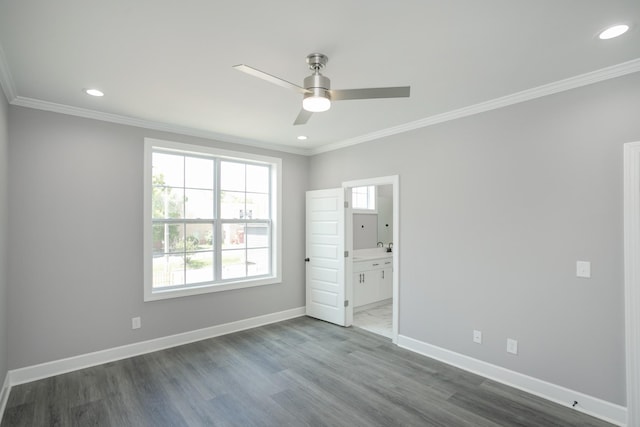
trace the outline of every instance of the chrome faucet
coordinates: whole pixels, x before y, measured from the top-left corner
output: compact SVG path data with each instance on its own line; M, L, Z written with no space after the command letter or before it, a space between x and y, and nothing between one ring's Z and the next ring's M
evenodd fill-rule
M384 247L384 243L380 241L378 242L377 243L377 247L382 247L380 248Z
M392 252L393 243L391 241L388 245L387 250L387 252Z

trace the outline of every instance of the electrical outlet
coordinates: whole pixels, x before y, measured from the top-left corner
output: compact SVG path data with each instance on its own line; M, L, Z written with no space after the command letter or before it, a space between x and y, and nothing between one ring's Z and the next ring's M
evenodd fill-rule
M512 354L517 355L518 353L518 341L513 339L508 338L507 341L507 352Z
M141 328L141 318L139 317L135 317L131 319L132 323L132 329L137 329Z
M580 278L590 278L591 276L591 263L588 261L577 261L576 264L576 276Z
M482 342L482 332L478 330L474 330L473 333L473 342L476 343L481 344Z

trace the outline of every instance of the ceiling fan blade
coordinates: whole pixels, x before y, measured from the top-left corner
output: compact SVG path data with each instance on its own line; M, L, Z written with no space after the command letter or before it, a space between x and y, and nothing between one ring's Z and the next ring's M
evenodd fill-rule
M244 64L240 64L232 67L238 70L253 76L288 89L292 89L300 93L304 94L310 92L310 91L292 83L269 74Z
M306 124L308 120L309 120L313 113L309 111L302 109L301 109L299 114L294 122L294 125L301 125Z
M342 100L367 99L382 98L389 98L410 97L410 86L403 86L401 87L366 88L356 89L330 90L331 100L335 101Z

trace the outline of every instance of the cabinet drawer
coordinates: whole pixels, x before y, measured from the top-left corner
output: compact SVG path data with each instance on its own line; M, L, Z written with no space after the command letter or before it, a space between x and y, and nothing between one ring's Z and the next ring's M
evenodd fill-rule
M366 261L357 261L353 263L353 272L358 272L388 268L393 264L391 258L385 259L381 259Z

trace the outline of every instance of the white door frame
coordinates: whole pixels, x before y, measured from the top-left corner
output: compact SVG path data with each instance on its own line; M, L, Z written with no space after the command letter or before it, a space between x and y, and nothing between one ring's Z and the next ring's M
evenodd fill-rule
M624 249L625 283L626 362L627 396L627 427L640 427L640 142L624 143Z
M393 286L392 318L393 320L392 343L397 344L399 329L399 284L400 270L399 266L400 252L400 231L399 196L400 192L399 185L399 175L394 175L390 176L378 177L343 182L342 186L345 190L355 187L373 185L392 185L393 191ZM346 289L348 300L353 302L352 264L353 244L353 234L351 209L345 209L347 217L345 223L346 227L345 248L349 253L349 261L346 266ZM347 319L353 319L353 305L351 302L347 308Z

